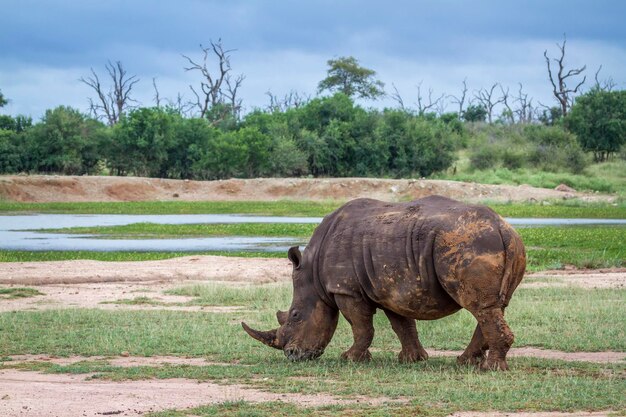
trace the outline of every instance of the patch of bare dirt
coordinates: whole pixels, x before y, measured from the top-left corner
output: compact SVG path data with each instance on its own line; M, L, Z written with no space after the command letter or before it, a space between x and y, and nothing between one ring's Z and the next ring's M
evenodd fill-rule
M71 284L77 283L161 281L186 280L244 282L257 284L288 280L292 271L288 259L222 257L218 256L188 256L155 261L127 262L108 262L88 260L57 261L47 262L25 262L3 263L0 269L0 284L21 285Z
M532 357L546 359L551 359L578 362L611 363L626 363L626 352L616 352L612 351L598 352L565 352L553 350L530 347L523 347L519 348L511 348L506 357ZM429 355L434 357L439 356L459 356L463 351L433 350L428 350Z
M198 311L216 313L228 313L246 311L240 306L190 306L178 305L191 301L193 297L164 294L167 290L191 284L189 281L174 280L169 282L158 281L138 282L113 282L39 285L31 286L44 295L25 298L7 299L0 301L0 312L28 310L44 310L66 308L94 308L110 310L157 310ZM232 286L231 283L208 281L194 281L193 284L204 284L211 285L222 284ZM130 303L122 301L131 301L137 299L146 299L141 302Z
M252 200L261 201L284 199L303 200L346 200L362 197L367 197L390 201L406 200L437 194L469 202L492 201L538 201L575 198L587 201L615 201L615 196L569 191L559 191L528 186L490 185L442 180L409 179L335 178L321 179L287 178L235 179L213 181L196 181L130 177L80 176L6 175L0 177L0 199L23 202L149 201L248 201Z
M387 398L372 398L358 397L347 399L342 399L326 394L280 394L267 392L237 384L223 385L207 382L183 379L150 380L117 382L90 380L85 375L52 375L12 370L0 370L0 392L3 396L0 400L0 415L9 417L18 416L98 416L105 415L138 416L150 412L174 408L181 409L232 401L262 402L281 401L310 407L326 405L363 403L373 405L380 405L394 400Z
M531 274L527 274L525 281L522 281L522 286L530 288L559 287L571 286L589 289L600 288L626 288L626 268L609 268L611 269L588 270L553 270L537 272Z
M85 361L104 361L113 366L120 367L128 367L151 366L174 365L205 366L212 365L226 366L235 365L231 363L213 362L201 357L154 356L150 357L120 356L113 357L101 356L80 356L58 357L40 354L26 354L22 355L15 355L9 356L9 361L4 364L9 366L27 362L45 362L57 365L66 366Z
M575 412L460 412L449 415L448 417L607 417L613 414L609 411L592 412L584 411L577 411Z

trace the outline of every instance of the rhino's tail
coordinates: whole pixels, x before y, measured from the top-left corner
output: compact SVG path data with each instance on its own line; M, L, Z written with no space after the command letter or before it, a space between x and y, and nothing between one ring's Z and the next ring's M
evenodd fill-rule
M498 301L502 308L507 306L515 289L519 284L524 274L526 265L526 258L525 249L520 237L508 224L502 221L500 225L500 233L505 251L505 261L503 277L502 278Z

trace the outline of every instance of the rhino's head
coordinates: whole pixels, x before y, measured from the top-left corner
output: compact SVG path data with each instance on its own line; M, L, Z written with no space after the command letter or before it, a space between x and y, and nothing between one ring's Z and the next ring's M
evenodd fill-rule
M293 299L289 311L277 311L276 316L280 327L269 331L262 331L254 330L242 322L243 329L252 337L271 347L283 350L286 356L293 361L315 359L321 355L333 336L338 320L338 310L327 305L319 296L314 286L311 265L303 265L303 258L297 246L289 249L288 256L293 265Z

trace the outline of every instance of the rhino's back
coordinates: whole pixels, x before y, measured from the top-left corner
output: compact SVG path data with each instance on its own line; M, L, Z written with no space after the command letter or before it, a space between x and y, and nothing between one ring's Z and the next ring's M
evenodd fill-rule
M369 199L359 199L351 201L325 218L312 237L309 250L316 255L314 271L328 294L341 294L358 296L403 315L423 319L437 319L461 308L446 292L437 278L436 267L437 258L441 258L443 250L436 242L440 236L453 235L461 227L472 227L479 218L481 223L476 226L484 228L487 222L494 227L499 218L489 209L479 206L470 206L444 197L433 196L405 203L390 203ZM490 237L479 245L493 246L499 244ZM487 250L502 250L501 245Z

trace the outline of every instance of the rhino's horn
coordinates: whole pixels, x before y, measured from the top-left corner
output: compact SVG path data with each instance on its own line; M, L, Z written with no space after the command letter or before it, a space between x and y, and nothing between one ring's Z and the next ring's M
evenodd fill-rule
M283 348L276 343L276 334L278 329L274 329L269 331L261 331L255 330L251 328L242 321L242 326L245 331L253 338L263 343L268 346L278 349L282 349Z

